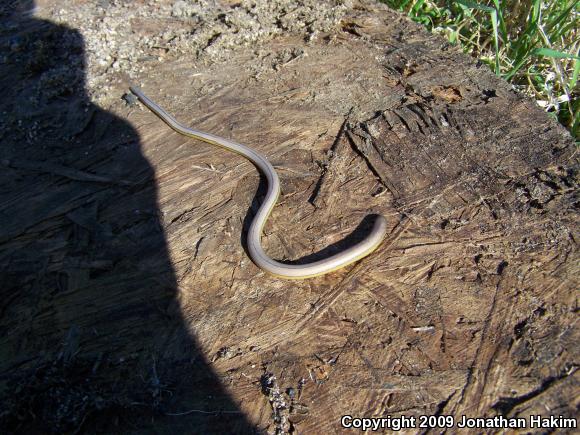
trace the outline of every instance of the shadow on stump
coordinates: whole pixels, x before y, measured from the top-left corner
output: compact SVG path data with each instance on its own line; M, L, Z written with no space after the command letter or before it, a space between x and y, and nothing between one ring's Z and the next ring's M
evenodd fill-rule
M160 222L154 171L141 152L138 134L127 123L90 103L84 89L84 46L82 36L73 29L31 17L32 1L7 2L0 9L0 88L3 94L0 103L0 359L0 432L5 433L130 433L251 433L255 431L222 387L184 325L178 301L176 280ZM176 417L168 413L185 413Z

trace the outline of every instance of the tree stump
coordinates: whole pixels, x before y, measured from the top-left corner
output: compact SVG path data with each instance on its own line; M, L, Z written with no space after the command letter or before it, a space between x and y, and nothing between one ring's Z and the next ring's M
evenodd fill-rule
M166 59L131 79L184 124L247 144L266 156L279 172L282 194L261 239L268 254L275 259L302 262L329 255L368 231L367 213L384 214L391 230L381 248L360 262L331 274L298 282L268 276L252 263L244 248L245 232L264 191L255 167L237 155L178 135L144 108L115 100L108 113L91 104L85 125L78 121L69 96L53 104L69 107L63 126L78 126L66 147L42 128L32 144L6 140L1 194L0 264L3 274L0 351L5 425L8 430L64 430L132 432L154 427L165 433L206 432L341 433L341 417L452 416L484 417L577 416L578 399L578 257L576 252L578 163L575 145L569 134L538 107L471 58L384 5L358 0L348 6L339 23L309 40L288 30L256 46L235 45L224 59L205 63L194 56ZM417 426L408 433L428 433Z

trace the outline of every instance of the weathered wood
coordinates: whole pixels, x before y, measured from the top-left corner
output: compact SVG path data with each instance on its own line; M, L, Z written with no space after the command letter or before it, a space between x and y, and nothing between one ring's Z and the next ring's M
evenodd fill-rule
M104 406L92 402L75 414L109 430L133 431L154 424L163 432L228 430L311 433L341 432L340 416L432 415L479 416L576 415L578 406L577 251L577 159L575 145L567 133L531 102L470 58L380 4L356 1L336 28L308 42L288 33L254 48L239 47L225 60L204 65L192 57L169 60L138 79L144 90L183 123L255 147L275 165L282 181L282 196L265 229L264 246L275 259L304 261L324 255L366 231L367 222L356 228L367 213L381 213L390 221L391 233L378 251L362 262L326 276L303 281L285 281L265 275L249 259L243 247L244 231L260 198L259 177L253 166L238 156L175 134L145 109L118 102L111 108L119 118L100 111L65 153L23 148L4 159L0 264L4 274L0 373L9 389L18 384L22 391L10 400L11 409L25 410L18 397L51 397L60 404L102 394ZM33 383L19 379L37 369L42 371ZM288 50L304 53L287 61Z

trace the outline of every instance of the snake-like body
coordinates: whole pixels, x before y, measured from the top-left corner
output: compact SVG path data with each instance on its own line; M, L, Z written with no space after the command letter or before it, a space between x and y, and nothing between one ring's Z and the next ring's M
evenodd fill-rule
M252 162L267 179L268 189L264 199L250 226L247 241L249 255L255 264L267 272L276 276L289 279L302 279L322 275L341 268L366 256L376 249L387 234L387 220L382 216L378 214L371 232L366 238L344 250L327 258L307 264L286 264L271 259L264 251L261 245L261 236L263 228L280 194L280 183L279 178L274 168L264 156L246 146L218 136L189 128L184 126L177 121L162 108L144 94L139 88L132 86L131 91L138 97L140 101L162 120L178 133L215 145L240 154Z

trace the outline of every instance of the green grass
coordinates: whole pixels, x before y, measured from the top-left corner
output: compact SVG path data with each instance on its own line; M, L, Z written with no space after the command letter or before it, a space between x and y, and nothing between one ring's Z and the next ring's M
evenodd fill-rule
M463 0L381 0L394 9L407 13L414 21L425 25L430 31L445 35L451 43L459 44L464 51L486 63L499 76L503 77L517 89L535 98L539 105L568 129L576 139L580 124L580 92L577 85L580 68L579 51L580 47L579 28L580 2L572 0L482 0L477 1Z

